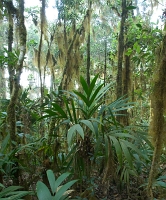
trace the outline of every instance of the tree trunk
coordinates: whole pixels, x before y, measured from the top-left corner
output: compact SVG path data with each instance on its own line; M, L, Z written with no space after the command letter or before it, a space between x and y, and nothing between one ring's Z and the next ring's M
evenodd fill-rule
M0 67L0 98L2 99L6 99L6 86L5 73L5 69L2 67ZM1 104L0 107L1 109Z
M41 64L42 50L43 36L45 32L46 21L45 10L45 0L42 0L42 6L40 12L41 23L40 26L41 31L40 34L40 40L38 50L38 67L40 79L40 84L41 100L41 104L43 103L44 89L44 80L43 82L44 77L42 80L42 73Z
M106 86L106 82L107 68L107 41L105 37L105 49L104 62L104 86Z
M43 54L42 56L42 51L43 39L46 39L47 41L46 26L46 21L45 8L46 4L45 0L41 0L42 5L40 11L41 24L40 25L40 38L38 50L37 55L37 64L39 72L40 82L40 105L44 104L43 103L44 95L45 76L45 73L46 67L44 67L43 72L42 74L42 65L43 63L41 62L42 58ZM42 120L40 123L39 134L43 136L44 136L44 123ZM40 113L41 117L42 115L42 110ZM43 79L42 77L43 74Z
M104 62L104 86L106 86L106 82L107 70L107 40L105 36L105 49ZM104 102L106 105L106 93L104 96Z
M89 11L88 20L88 31L87 29L88 34L87 43L87 84L90 85L90 67L91 63L90 54L90 43L91 39L90 34L90 28L91 16ZM91 4L92 4L91 0L88 0L88 9L91 10Z
M123 87L122 91L122 95L127 95L124 97L129 97L130 87L131 87L130 84L131 83L130 78L131 78L130 75L130 69L131 65L130 56L125 55L124 58L124 66L122 78L123 81L122 82ZM122 124L126 126L129 125L129 118L127 110L125 110L122 112L125 116L122 117Z
M8 130L10 134L11 140L16 142L16 106L18 98L20 86L20 78L22 71L24 58L26 50L26 30L24 22L24 0L19 0L18 19L17 18L19 25L18 27L19 31L19 39L20 51L17 63L15 67L15 71L13 83L12 87L12 91L10 101L7 110L7 118ZM15 175L16 181L15 183L18 184L18 169ZM15 148L15 144L12 143L12 148ZM17 163L16 163L17 165L19 164ZM17 169L17 166L16 167Z
M165 116L166 110L166 101L165 103L166 95L166 75L165 77L166 71L166 34L163 39L162 45L157 54L158 56L156 64L156 70L154 70L154 82L153 80L154 85L151 96L151 118L150 122L149 133L152 137L154 146L154 150L152 163L151 168L149 175L148 185L147 190L147 194L149 199L153 199L153 192L152 190L153 186L153 182L156 177L158 174L158 169L160 160L160 156L162 151L164 140L165 142L166 128Z
M15 74L14 67L14 62L12 65L11 58L12 49L13 39L13 19L12 14L13 14L10 9L10 7L7 7L8 11L8 68L9 78L9 82L10 96L12 93L13 86L14 72Z
M6 87L5 72L5 67L2 63L1 65L0 70L0 99L6 99ZM1 37L0 40L0 51L1 57L4 53L4 49L3 48L6 43L5 43L7 38L6 37L5 35L6 25L3 20L4 19L0 19L1 28L0 33ZM2 102L0 102L0 109L2 108L1 105L2 105L3 107ZM1 17L1 13L0 11L0 15Z
M122 71L123 61L124 45L124 37L125 23L127 16L126 4L126 0L122 0L122 11L121 20L119 36L118 41L118 64L117 81L117 98L120 98L122 95Z

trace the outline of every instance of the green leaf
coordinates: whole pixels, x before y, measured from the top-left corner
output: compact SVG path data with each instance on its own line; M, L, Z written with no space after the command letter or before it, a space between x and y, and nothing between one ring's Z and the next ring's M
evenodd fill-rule
M0 113L4 116L2 117L5 117L7 116L7 112L2 112Z
M69 117L70 117L70 121L74 121L73 120L70 109L68 103L67 99L66 98L65 96L63 99L65 103Z
M97 74L92 80L89 87L89 96L90 96L95 87L97 79L99 76L99 74Z
M47 170L47 173L46 171L48 179L53 196L54 195L56 191L55 184L55 176L52 170Z
M136 170L133 170L129 169L129 171L130 175L137 176L138 174Z
M8 144L10 138L10 134L8 134L2 142L1 147L1 153L5 153L4 152Z
M57 115L58 114L50 109L46 109L43 111L49 115L46 116L53 117Z
M37 196L39 200L52 200L52 197L50 192L46 185L40 181L38 181L37 184Z
M102 102L101 102L97 104L91 108L87 114L87 118L91 118L92 116L93 115L94 115L96 110L98 110L98 108L104 103Z
M95 135L95 132L92 122L91 122L88 120L80 120L80 122L84 124L88 127L89 127L89 128Z
M133 165L132 160L133 162L132 157L130 151L129 152L128 148L124 142L125 141L121 139L119 140L120 142L120 146L121 144L122 151L125 157L131 168L133 167Z
M86 96L79 92L75 91L73 92L80 97L87 106L89 106L89 101Z
M125 51L125 55L130 56L133 51L131 48L128 48L126 52Z
M87 110L84 108L79 108L79 109L82 113L84 118L86 119L90 118L88 116Z
M67 116L65 112L58 104L54 103L52 103L53 107L53 110L57 112L62 116L60 117L67 118Z
M83 105L83 101L82 100L78 100L78 104L82 109Z
M96 123L101 125L104 126L104 122L103 124L100 119L92 118L88 119L93 122L97 122Z
M157 180L159 181L160 180L166 180L166 175L162 175L164 176L160 176Z
M74 133L75 135L76 130L78 133L79 135L80 133L80 135L84 140L84 132L82 128L79 124L77 124L73 125L68 131L67 138L67 140L70 145L72 140Z
M121 180L124 180L125 183L129 184L129 177L130 173L128 168L124 167L122 172L121 175Z
M4 185L0 183L0 187L2 188L6 188L5 187Z
M128 10L132 10L138 8L135 6L129 6L125 8Z
M103 86L103 84L102 84L97 87L92 95L92 97L90 99L89 106L94 102L95 98L97 98L99 96L99 92ZM96 101L95 103L97 103Z
M27 195L31 195L35 193L28 191L18 191L11 193L11 195L9 194L8 193L9 197L5 198L0 198L0 199L11 200L20 200L21 197L25 197Z
M139 46L138 42L135 42L133 46L133 49L136 50L137 53L139 54L141 50L140 45Z
M117 112L122 110L126 110L133 107L132 105L136 104L133 102L127 102L128 100L128 98L125 98L124 100L124 96L120 98L113 102L108 105L109 108L111 109L112 113Z
M160 187L158 186L166 188L166 182L162 181L157 181L153 184L153 186L157 186Z
M16 126L18 126L22 127L23 125L21 121L16 121Z
M87 95L87 96L91 95L89 93L89 87L84 78L81 76L80 78L80 82L82 86L83 90Z
M122 149L120 144L117 138L115 137L110 135L109 137L111 141L112 141L117 155L120 166L122 166Z
M53 200L60 200L61 199L62 200L66 198L66 197L65 195L63 199L62 197L67 190L78 180L74 180L72 181L71 181L67 183L61 187L53 198Z
M71 143L72 139L75 135L76 129L74 124L68 131L67 138L67 139L69 146Z
M134 136L128 133L121 133L117 132L113 134L115 135L114 136L122 138L130 138L134 140L136 140L138 139Z
M137 27L141 29L142 29L142 25L140 24L136 24Z
M96 97L96 101L97 103L100 99L101 101L101 97L102 99L106 93L110 88L110 85L112 84L107 84L105 87L101 88ZM102 85L103 85L103 84L102 83Z
M57 193L57 190L60 185L60 184L71 174L67 172L65 173L64 173L60 176L58 177L55 183L55 189Z
M0 192L0 197L4 197L4 196L9 194L9 193L22 188L23 187L17 186L10 186L4 189Z
M112 112L112 111L108 106L109 113L111 116L111 120L112 118L113 124L117 127L118 126L118 122L117 122L115 117Z
M132 143L125 140L122 141L126 144L126 146L130 148L136 152L137 152L137 154L143 157L144 157L144 154L133 144Z

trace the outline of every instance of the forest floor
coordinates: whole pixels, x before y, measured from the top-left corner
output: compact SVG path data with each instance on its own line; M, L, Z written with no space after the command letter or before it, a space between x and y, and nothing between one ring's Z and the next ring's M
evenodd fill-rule
M96 187L93 192L90 189L90 188L87 189L83 192L82 193L78 191L76 193L78 194L75 196L82 197L77 199L84 200L146 200L146 193L145 188L139 188L135 182L134 181L136 180L133 180L133 181L129 187L128 188L124 186L123 185L123 189L118 187L117 186L114 182L109 182L102 184L98 183L97 182ZM166 200L166 198L164 199ZM158 200L157 198L156 200Z
M85 200L148 200L146 193L145 187L139 188L138 185L140 185L136 183L136 180L132 179L134 180L129 183L131 183L129 187L124 186L120 188L119 186L112 181L101 183L98 181L95 183L93 183L93 187L83 188L82 187L81 192L76 185L75 187L72 193L71 192L72 199ZM166 190L158 190L156 195L155 193L155 200L166 200ZM4 185L7 187L11 185L12 185L12 180L10 180L6 181L8 182L4 181ZM25 200L37 200L39 199L35 196L30 196ZM36 189L36 182L30 187L35 191ZM48 186L46 182L45 184ZM82 184L85 185L87 184ZM159 196L160 193L160 198Z

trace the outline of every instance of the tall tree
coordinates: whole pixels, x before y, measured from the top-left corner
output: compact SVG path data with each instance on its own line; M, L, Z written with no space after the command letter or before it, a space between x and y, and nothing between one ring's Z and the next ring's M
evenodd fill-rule
M87 13L89 14L87 20L88 20L88 24L87 37L87 82L89 86L90 84L90 67L91 63L90 56L91 56L90 51L90 41L91 41L90 37L91 23L91 12ZM90 12L92 5L92 1L90 0L88 0L88 9Z
M5 66L3 64L3 60L4 62L3 58L0 62L0 99L6 99L6 87L5 72ZM4 48L3 50L5 43L6 45L6 35L4 30L6 30L6 26L2 19L1 18L1 12L0 15L0 22L1 26L0 33L0 52L2 56L4 53ZM1 6L0 8L1 10ZM1 105L1 101L0 103Z
M165 100L166 96L166 75L165 77L166 71L166 35L164 35L163 40L161 45L156 52L157 57L156 60L156 67L154 71L153 81L154 85L152 90L151 99L151 118L150 123L149 132L152 137L154 146L153 161L152 159L151 169L149 174L149 178L148 183L147 192L149 199L153 199L153 192L152 187L153 189L153 183L154 179L158 174L159 173L158 169L160 161L160 157L163 147L163 145L165 141L166 121L165 122L166 104ZM166 27L166 22L165 25Z
M122 10L121 17L120 28L118 40L118 64L117 81L117 98L121 97L123 93L121 92L123 91L122 88L122 70L123 62L124 48L125 40L124 42L125 28L125 23L127 16L127 11L126 6L127 8L127 4L126 0L122 0L121 6Z
M13 78L11 89L11 97L10 102L8 108L8 119L9 131L11 136L11 140L14 140L15 142L16 134L16 125L15 110L19 93L20 85L20 78L22 71L23 67L23 63L26 50L26 30L24 22L24 0L19 0L19 8L17 9L14 7L12 1L10 1L12 7L7 7L8 9L8 14L10 19L12 15L13 17L15 13L17 17L18 28L19 34L19 55L17 63L13 70L15 72ZM12 47L11 42L9 37L9 42L8 51L10 52ZM12 19L9 20L13 21ZM12 28L13 27L9 28L12 29ZM13 39L14 38L10 39L13 40ZM13 12L14 10L14 14Z
M15 14L17 18L17 22L19 37L19 54L17 62L15 66L13 66L14 70L14 74L12 78L13 78L12 82L9 84L12 84L11 89L11 95L9 104L7 110L7 116L8 130L10 134L11 140L16 142L16 137L17 139L16 132L16 106L17 104L20 87L20 78L22 71L23 67L23 63L26 50L26 29L24 21L24 0L19 0L18 3L18 9L15 8L12 1L9 1L5 4L7 7L9 19L8 23L10 24L14 20L10 17L14 17ZM12 47L11 45L11 41L7 42L10 44L9 47L8 51L10 52ZM18 177L16 177L16 182L18 185ZM12 143L13 148L15 147L14 143ZM13 6L8 6L8 4L9 3ZM13 40L13 38L8 38L10 41L10 39ZM10 28L12 29L12 25Z
M13 42L13 31L14 27L13 16L17 16L18 15L17 10L14 6L13 3L13 1L4 1L4 4L6 9L8 13L8 67L9 79L10 95L12 94L13 86L14 72L15 74L14 69L14 65L16 64L11 61L12 59L11 54L12 56L12 52L13 46L12 48Z
M43 37L47 38L46 35L46 17L45 12L46 2L45 0L41 0L42 5L40 11L40 17L41 21L40 26L40 38L38 50L37 54L37 58L38 62L37 63L39 72L40 80L40 84L41 100L41 104L42 104L44 93L44 85L45 69L44 72L44 76L42 80L42 73L41 58L43 55L42 56L42 51Z

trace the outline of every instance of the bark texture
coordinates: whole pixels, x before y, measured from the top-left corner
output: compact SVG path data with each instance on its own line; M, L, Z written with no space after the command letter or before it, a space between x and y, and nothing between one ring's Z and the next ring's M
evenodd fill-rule
M165 35L161 46L160 48L156 53L158 57L157 59L156 66L156 70L154 70L154 79L153 84L154 82L153 90L151 96L151 115L149 133L152 137L152 141L154 145L154 150L152 163L150 172L149 177L147 192L149 199L153 199L153 193L152 189L154 180L158 174L158 169L160 160L160 156L162 151L163 145L165 143L166 129L166 123L165 119L166 109L166 101L165 103L166 95L166 44L166 35Z
M12 87L11 96L10 103L9 103L7 111L8 116L7 119L9 132L11 136L11 140L14 140L15 142L16 134L16 122L15 109L17 102L20 86L20 78L22 71L24 58L26 50L26 30L24 22L24 2L25 1L21 0L19 2L18 16L19 30L19 35L20 51L17 63L14 69L15 72L13 77L12 84L11 89Z
M8 132L10 133L11 143L12 144L11 147L13 149L17 143L17 139L16 132L17 132L16 127L16 104L17 104L20 87L20 78L22 71L24 58L26 51L26 28L24 22L24 0L19 0L19 5L17 15L17 23L19 34L19 56L16 64L13 69L14 69L13 73L14 73L12 82L9 83L12 84L10 88L11 90L11 95L9 104L7 108L7 118ZM17 170L15 172L14 176L15 176L14 180L14 184L18 185L19 183L19 175L18 162L15 162L15 166ZM9 15L14 11L10 10ZM16 155L16 159L18 159L18 155ZM10 17L13 16L12 14ZM10 48L9 51L11 50Z
M125 22L127 17L126 0L122 0L122 11L121 20L119 36L118 41L118 65L117 82L117 98L120 98L122 95L122 73L123 59L124 47L124 43L125 27Z
M90 34L90 30L91 24L90 26L91 18L91 14L89 11L88 16L88 28L87 32L88 30L87 45L87 82L89 86L90 84L90 69L91 61L90 57L91 51L90 46L91 48L90 44L91 38ZM88 3L89 10L91 10L91 8L92 2L89 0Z

